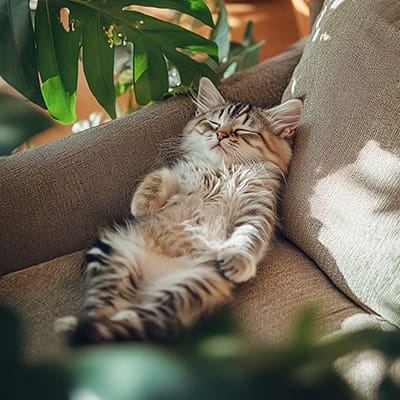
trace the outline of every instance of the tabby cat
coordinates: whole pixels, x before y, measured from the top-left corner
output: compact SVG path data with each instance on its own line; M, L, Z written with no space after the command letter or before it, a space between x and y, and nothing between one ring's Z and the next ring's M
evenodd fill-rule
M257 263L265 256L274 233L278 192L287 170L292 153L290 141L298 124L302 109L302 101L294 99L266 111L244 102L227 103L210 80L202 77L196 101L197 109L195 117L184 128L181 146L182 155L172 167L165 167L149 173L135 190L131 205L132 218L123 226L103 231L91 249L87 251L83 272L84 297L81 317L64 317L57 321L56 328L67 333L72 344L79 344L129 340L148 341L162 341L174 338L231 299L234 287L239 283L247 281L255 276Z

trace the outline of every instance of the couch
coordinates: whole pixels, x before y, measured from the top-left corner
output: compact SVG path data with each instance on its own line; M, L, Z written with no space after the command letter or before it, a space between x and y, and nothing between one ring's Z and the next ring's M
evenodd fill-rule
M276 105L283 99L304 96L304 113L294 147L294 155L280 205L281 228L272 250L259 266L257 277L239 287L230 309L241 330L248 338L278 345L286 340L300 311L310 306L317 306L318 314L315 321L321 335L349 326L346 321L374 319L379 324L400 325L400 216L399 71L398 67L400 6L397 1L310 0L312 31L309 37L296 43L281 54L227 79L220 86L221 92L230 100L243 100L265 107ZM59 141L0 159L0 300L18 310L25 326L26 344L25 351L27 358L43 358L65 349L53 333L53 322L57 317L78 313L80 294L79 270L85 250L94 239L98 228L127 217L132 192L143 174L165 162L165 142L179 134L195 110L188 97L176 97L145 108L135 113Z

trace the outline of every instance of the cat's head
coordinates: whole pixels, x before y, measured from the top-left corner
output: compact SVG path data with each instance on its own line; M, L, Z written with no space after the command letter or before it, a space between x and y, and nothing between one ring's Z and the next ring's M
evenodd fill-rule
M182 145L183 151L192 155L196 154L216 164L222 163L229 164L236 163L245 164L257 162L270 161L279 166L282 171L286 172L292 153L290 140L294 135L299 122L302 110L302 100L293 99L271 109L263 109L243 102L227 103L212 82L207 78L201 78L198 93L195 101L197 108L195 118L188 123L184 130L184 139Z

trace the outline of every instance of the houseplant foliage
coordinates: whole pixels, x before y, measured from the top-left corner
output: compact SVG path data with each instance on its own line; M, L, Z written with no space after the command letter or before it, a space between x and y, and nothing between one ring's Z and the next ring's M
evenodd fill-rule
M10 309L0 305L0 367L2 387L2 395L5 399L26 400L66 399L73 400L91 399L112 400L148 399L171 400L196 400L228 398L232 400L259 399L283 400L302 399L313 400L328 399L359 400L364 399L349 387L333 364L340 357L371 349L378 351L385 357L388 367L374 396L375 400L400 399L400 387L391 374L389 366L400 354L400 334L398 330L387 332L368 330L356 332L320 342L315 340L313 324L316 314L311 311L303 313L296 326L291 341L283 348L266 348L260 344L250 343L240 336L231 321L222 313L193 331L174 345L167 347L139 344L120 344L73 349L66 359L43 362L26 363L22 354L23 338L20 319Z
M29 100L46 109L55 120L66 124L76 121L78 60L81 59L86 77L94 96L112 118L131 112L144 105L170 95L191 93L201 76L208 76L217 83L221 79L257 63L262 42L256 43L253 39L252 22L248 23L242 43L230 42L230 28L223 0L43 0L0 0L0 21L4 40L0 44L0 75ZM13 109L13 113L3 112L0 116L0 156L7 155L25 141L28 148L33 146L30 137L50 126L51 122L24 101L4 96L0 100L3 110ZM169 8L170 22L162 21L144 14L145 6ZM96 112L95 122L88 120L80 121L72 128L73 134L104 119L101 112ZM208 39L192 32L202 26L208 26L209 35ZM118 105L116 98L126 92L130 94ZM218 16L214 26L209 7ZM131 6L141 6L140 11Z
M29 0L0 0L0 23L3 33L3 39L0 43L0 75L28 99L44 108L60 123L69 123L75 121L76 96L78 72L78 60L81 56L87 81L93 94L111 117L115 118L114 55L116 46L124 45L128 42L133 43L133 77L136 101L141 105L160 99L168 90L168 63L172 64L181 72L181 80L184 85L189 85L194 78L201 75L216 80L216 74L210 66L191 57L191 53L200 53L218 62L218 47L216 43L178 25L155 18L137 10L133 6L168 8L194 17L205 25L213 27L213 20L209 9L203 0L37 0L37 6L31 9Z
M218 16L215 26L212 29L209 36L210 40L216 43L218 47L218 61L213 57L207 57L203 59L201 65L206 66L212 69L213 73L211 77L216 82L237 72L248 68L258 63L261 47L265 41L255 42L253 36L253 21L248 21L241 44L230 40L230 29L226 7L222 0L209 0L208 3L211 8ZM178 94L189 94L195 89L202 74L201 70L192 69L191 61L185 64L184 59L180 70L176 71L173 65L169 65L169 71L171 78L169 90L167 96ZM121 95L128 91L133 94L134 84L134 79L132 58L131 54L132 50L128 47L117 49L118 60L122 68L117 68L116 90L117 96ZM137 106L130 96L126 113L129 113L135 110ZM189 28L194 30L200 23L192 18L192 23L188 24L186 19L185 25L189 25ZM176 12L177 16L173 19L179 25L184 14Z
M52 122L44 113L40 112L24 99L20 99L5 93L0 93L0 157L11 153L17 146L26 141L29 148L29 141L30 137L52 126Z

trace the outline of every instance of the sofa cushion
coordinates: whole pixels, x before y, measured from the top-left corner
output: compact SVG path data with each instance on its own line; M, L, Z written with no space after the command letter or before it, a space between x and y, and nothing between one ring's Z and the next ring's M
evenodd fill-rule
M238 288L232 309L233 316L246 337L262 341L269 345L280 345L289 340L301 312L311 307L315 308L317 315L315 321L315 327L321 335L338 329L345 318L364 311L346 297L335 287L321 270L304 254L287 240L281 239L276 242L271 251L258 267L256 278L242 285Z
M61 343L54 334L53 324L55 319L63 316L77 314L79 307L79 301L81 294L81 289L79 280L80 268L84 255L84 251L79 251L29 268L0 277L0 302L8 305L17 312L21 318L24 332L25 356L29 359L34 358L38 359L58 354L63 350Z
M343 319L361 310L339 292L310 260L286 241L279 241L265 262L260 267L258 277L239 288L231 311L245 335L271 343L281 342L287 337L300 310L308 305L320 305L317 326L321 327L321 332L329 332L338 329ZM41 358L58 353L64 350L55 336L53 329L53 323L56 318L67 315L77 314L80 296L79 267L83 258L83 252L77 252L0 278L0 300L12 305L22 317L26 330L26 354L28 358Z
M400 45L400 2L396 0L366 0L360 1L338 0L326 0L316 21L302 57L283 96L283 100L301 96L305 96L304 111L295 146L295 152L282 205L282 215L285 234L323 269L337 286L352 298L400 327L400 85L399 65Z

